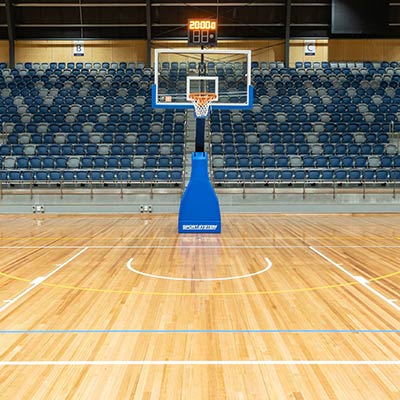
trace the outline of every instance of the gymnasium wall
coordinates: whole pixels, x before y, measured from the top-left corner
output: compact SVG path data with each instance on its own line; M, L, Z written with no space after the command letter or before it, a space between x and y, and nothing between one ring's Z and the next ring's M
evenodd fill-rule
M290 65L293 67L296 61L306 62L318 62L325 61L329 59L329 40L315 40L315 55L313 56L305 55L306 40L291 40L290 43L291 48L290 49Z
M84 56L74 56L73 45L73 41L35 41L23 40L21 41L16 41L16 62L25 62L29 61L34 62L61 62L65 61L86 62L100 62L104 61L115 62L136 60L144 61L146 58L146 41L140 40L108 40L84 41Z
M20 40L15 42L15 56L16 62L65 62L69 61L82 62L98 62L107 61L111 62L130 61L145 61L146 57L146 41L142 40L108 40L84 41L84 56L74 56L73 47L73 41L66 41L62 40L52 41L42 40L42 41ZM9 58L8 49L8 41L0 41L0 62L8 62Z
M0 62L7 62L8 64L9 58L9 52L8 41L0 41Z
M369 39L347 40L333 39L329 41L329 61L381 61L385 60L396 61L400 60L400 39Z
M218 49L224 50L227 49L247 49L252 50L252 59L256 61L274 61L283 60L285 55L284 41L280 40L268 40L246 41L234 41L220 40L218 43ZM186 42L178 41L153 41L152 46L153 48L188 48Z
M52 41L38 41L22 40L16 42L16 62L64 62L68 61L91 62L96 62L107 61L111 62L130 61L146 61L146 41L142 40L108 40L84 41L84 56L73 56L73 41L66 41L62 40ZM253 59L260 61L275 61L284 59L284 42L281 40L259 40L246 42L234 41L220 41L218 48L223 49L235 48L238 49L249 49L253 50ZM153 41L152 48L164 48L187 47L186 42L170 41ZM8 61L8 41L0 41L0 61Z
M22 40L16 42L16 62L49 62L53 61L57 62L66 61L96 62L107 61L111 62L128 61L146 61L146 40L100 40L84 42L85 54L82 58L73 55L73 41L36 41ZM400 39L332 39L328 40L316 40L316 56L305 56L305 40L291 40L291 47L290 64L294 65L295 61L309 61L313 62L324 61L365 61L400 60ZM239 49L253 49L253 59L257 61L284 61L285 52L283 40L258 40L256 41L219 41L219 48L224 49L234 48ZM153 41L152 48L186 47L186 42L162 41ZM0 41L0 62L8 62L9 58L7 41Z

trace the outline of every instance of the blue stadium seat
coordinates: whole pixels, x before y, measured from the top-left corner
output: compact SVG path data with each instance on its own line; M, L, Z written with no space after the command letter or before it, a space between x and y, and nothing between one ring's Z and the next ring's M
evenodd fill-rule
M266 178L270 181L277 181L279 178L279 171L277 170L268 170L266 174Z
M62 175L60 171L55 170L53 171L49 171L49 180L52 181L61 182L62 178Z
M250 161L248 156L239 156L238 159L238 163L239 167L244 168L242 167L248 168L250 165Z
M181 182L182 178L182 171L178 170L172 170L170 176L171 174L171 181L176 182Z
M281 173L281 180L286 182L291 182L293 177L293 171L289 169L287 170L282 170Z
M336 169L334 175L336 180L340 182L341 181L346 181L347 179L347 171L343 169Z
M357 169L353 169L349 171L349 180L353 182L360 181L361 179L361 170Z
M374 181L375 179L375 171L371 169L365 169L362 174L362 177L364 181Z
M306 172L303 168L302 170L295 170L294 173L294 180L298 182L301 182L305 180L306 178Z
M275 161L275 157L264 157L264 164L265 168L275 168L276 163Z
M321 171L319 170L309 170L308 173L308 179L312 181L319 180L321 175Z
M80 162L80 167L82 168L89 169L93 168L93 158L90 156L84 156L86 157L81 157Z
M239 171L237 170L227 170L226 173L226 179L231 180L235 180L235 181L239 180Z
M367 164L367 158L363 156L359 156L355 158L354 162L354 166L357 168L365 168Z
M122 182L126 182L130 180L129 171L125 170L117 170L115 174L117 181Z
M266 171L264 170L255 170L253 174L253 177L255 181L264 181L266 176L265 175Z
M393 157L391 156L381 156L381 166L384 168L391 168L393 163Z
M131 159L130 157L122 156L120 159L120 168L131 168Z
M319 168L326 168L328 165L328 158L324 156L317 156L315 162L316 167Z
M325 181L332 181L334 177L334 170L330 169L326 169L321 172L321 179Z
M47 172L42 170L41 172L40 170L35 172L34 171L33 179L36 181L42 181L40 182L46 181L48 180L48 176Z
M99 174L94 171L89 171L86 169L80 169L82 170L77 170L75 174L76 180L81 183L86 183L89 179L89 178L93 181L100 180Z
M145 170L143 174L143 180L147 182L153 182L155 179L155 171L153 170Z
M390 179L395 182L399 182L400 178L400 170L398 169L394 169L390 170Z
M225 179L225 171L223 170L214 170L214 180L217 182L226 180Z
M278 168L287 168L289 165L289 160L287 156L279 156L281 157L277 157L276 164Z
M21 171L17 170L13 170L8 172L8 180L12 182L17 182L21 180Z
M349 156L346 156L342 157L342 167L345 168L352 168L354 162L353 157Z
M376 180L381 182L385 182L388 181L389 175L389 170L387 169L379 169L377 170L376 171Z
M310 156L304 156L303 159L303 164L304 168L314 168L315 166L315 161L314 157Z

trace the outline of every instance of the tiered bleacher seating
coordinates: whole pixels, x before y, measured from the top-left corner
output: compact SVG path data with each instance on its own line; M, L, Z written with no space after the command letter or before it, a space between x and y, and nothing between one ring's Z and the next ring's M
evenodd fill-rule
M150 90L154 73L142 63L25 63L16 65L16 69L9 69L4 65L0 66L0 116L2 124L2 143L0 148L1 181L16 184L29 182L40 183L50 182L93 183L146 183L180 184L182 177L185 131L185 116L183 112L154 110L151 106Z
M0 180L9 184L26 183L125 183L180 184L183 176L185 145L185 113L177 110L154 110L151 106L150 88L153 80L153 71L140 63L31 63L17 64L14 70L0 63L0 115L3 131L0 148ZM383 183L399 181L400 157L397 146L389 140L391 131L400 132L399 112L400 98L400 66L396 63L296 63L296 68L285 68L283 63L253 63L252 72L255 100L253 109L244 111L214 111L210 116L210 147L213 179L219 184L268 183ZM163 63L159 91L175 89L184 91L187 73L197 66L190 63ZM242 91L244 64L217 62L208 64L207 68L216 72L222 85L235 86Z
M253 111L214 111L210 117L211 147L214 181L220 184L245 183L288 183L305 182L318 183L331 182L366 183L397 181L400 177L400 158L397 145L389 142L389 132L400 132L399 110L400 104L400 66L396 63L297 63L295 68L285 68L282 63L263 63L253 62L252 69L255 98Z

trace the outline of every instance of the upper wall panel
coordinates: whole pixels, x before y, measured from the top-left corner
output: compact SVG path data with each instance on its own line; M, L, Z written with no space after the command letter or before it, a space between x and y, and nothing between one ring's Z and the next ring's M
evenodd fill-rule
M11 7L15 29L16 39L93 39L140 39L145 40L150 37L154 40L185 40L187 36L186 26L188 18L217 18L219 22L219 38L228 40L233 39L259 40L280 39L285 38L285 28L287 17L286 0L114 0L14 0ZM331 29L332 0L291 0L290 35L291 39L320 38L332 38ZM400 38L400 2L390 2L388 33L383 37ZM8 39L5 0L0 0L0 39Z

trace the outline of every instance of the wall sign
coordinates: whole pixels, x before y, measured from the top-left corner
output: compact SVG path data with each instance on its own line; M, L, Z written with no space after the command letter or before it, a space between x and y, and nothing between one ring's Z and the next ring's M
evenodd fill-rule
M84 56L84 42L82 41L74 41L74 56Z
M316 54L316 41L314 40L305 40L305 56L315 56Z

